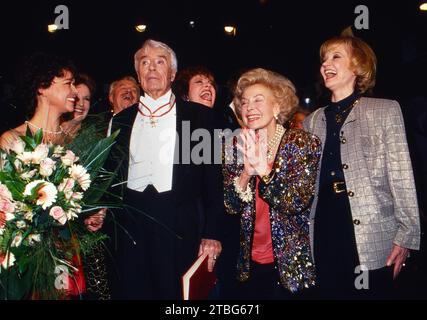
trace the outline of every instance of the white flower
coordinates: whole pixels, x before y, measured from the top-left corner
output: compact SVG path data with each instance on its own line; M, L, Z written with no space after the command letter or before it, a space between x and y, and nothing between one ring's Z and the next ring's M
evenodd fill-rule
M61 157L61 159L62 163L66 166L71 166L79 159L71 150L67 150L65 155Z
M32 162L36 164L40 164L40 162L48 157L49 149L49 147L45 144L41 144L39 145L38 145L32 154L32 158L33 156Z
M63 192L68 191L72 191L75 185L75 180L70 178L65 178L58 187L58 191Z
M16 172L21 172L22 170L22 162L20 160L16 159L15 159L14 163L15 169L18 171Z
M58 191L63 192L66 199L69 200L70 200L73 194L73 189L75 185L75 180L70 178L67 178L62 181L62 182L58 187Z
M26 213L25 211L24 218L24 219L29 221L32 222L33 220L34 215L35 215L33 211L27 211Z
M33 157L33 153L31 152L26 151L22 153L18 155L17 154L17 159L21 160L24 164L28 164L32 163Z
M31 196L33 189L37 187L37 199L36 204L41 205L43 209L50 207L56 200L57 194L57 190L55 186L51 183L47 182L43 180L36 180L26 185L24 193L25 196Z
M34 245L36 243L41 242L41 235L39 234L31 234L28 236L28 240L30 245Z
M8 269L9 267L13 266L15 261L16 261L14 254L12 252L8 251L4 256L0 256L0 260L1 264L4 269Z
M57 191L56 187L52 184L50 183L46 183L42 188L38 190L38 194L39 196L36 203L37 205L41 205L43 209L45 209L51 206L56 200L57 195Z
M56 146L55 146L52 157L57 158L61 157L64 153L64 148L62 146L58 145Z
M1 183L0 184L0 198L2 198L8 200L12 200L12 195L7 186Z
M23 180L29 180L33 178L37 172L37 169L32 170L27 172L22 173L20 176Z
M23 238L21 233L18 233L14 238L14 239L12 240L11 247L19 247L21 245Z
M69 173L72 178L77 181L81 188L85 191L89 188L91 183L90 176L84 167L80 165L71 165L73 166L69 169Z
M83 193L79 192L74 192L72 195L71 199L74 201L78 201L83 199Z
M52 175L53 171L55 168L55 161L49 158L46 158L40 162L40 174L45 177L50 177L48 176Z
M67 218L67 219L71 221L75 219L73 218L78 218L78 214L81 210L80 209L74 210L76 209L71 209L66 212Z
M0 148L0 170L3 170L5 165L6 159L4 159L4 154L1 150Z
M70 209L77 213L81 213L81 209L82 209L81 205L73 201L70 202L70 203L72 207L72 209Z
M21 221L17 221L16 224L16 225L18 229L23 229L27 227L27 225L24 221L20 220Z
M50 217L51 216L62 225L64 225L67 221L68 219L66 214L62 208L58 206L54 206L56 207L52 207L49 213Z
M43 180L36 180L27 184L25 188L24 193L25 196L29 196L31 195L34 188L40 184L41 185L45 185L43 184L47 182Z
M6 213L5 215L5 219L6 221L10 221L14 220L16 216L15 215L14 213Z
M22 154L25 150L25 142L23 140L19 139L17 139L13 144L11 148L11 150L15 152L17 155Z

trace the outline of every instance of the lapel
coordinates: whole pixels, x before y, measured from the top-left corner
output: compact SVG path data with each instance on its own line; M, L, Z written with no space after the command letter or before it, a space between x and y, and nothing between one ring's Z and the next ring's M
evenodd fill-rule
M324 112L325 112L326 107L319 109L319 117L318 115L319 120L317 120L315 126L316 124L317 129L315 133L319 138L321 140L322 148L323 149L324 148L324 144L326 139L327 125L325 114Z
M361 97L360 97L358 103L353 107L348 116L342 127L342 131L346 132L353 131L355 125L356 125L359 118L360 111L366 101L365 102L365 98Z
M117 115L113 121L113 127L112 132L117 129L120 129L119 142L124 150L126 150L127 158L129 158L129 154L131 135L133 126L138 110L138 103L126 109Z
M186 108L185 104L182 100L176 99L176 130L177 138L175 143L174 160L173 175L172 190L177 190L179 185L185 177L186 173L189 169L190 165L182 165L188 163L190 155L188 153L191 149L191 131L187 132L188 130L183 131L183 121L191 121L191 115L188 108Z

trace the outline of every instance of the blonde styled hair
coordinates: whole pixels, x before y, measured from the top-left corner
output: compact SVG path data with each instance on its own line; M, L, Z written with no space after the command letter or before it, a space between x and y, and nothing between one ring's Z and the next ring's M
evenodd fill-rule
M333 47L339 45L344 45L348 48L351 61L351 66L356 75L356 89L362 94L371 90L375 85L376 79L377 59L375 54L371 47L365 42L359 38L351 36L339 36L328 40L323 43L320 48L320 58L322 64L325 54Z
M261 68L257 68L248 71L241 75L235 88L233 104L234 104L238 117L242 120L241 113L241 101L244 90L249 87L256 84L260 84L271 90L275 100L279 104L280 108L277 121L281 124L283 124L287 121L299 104L299 100L297 96L295 87L291 81L285 77L275 72Z

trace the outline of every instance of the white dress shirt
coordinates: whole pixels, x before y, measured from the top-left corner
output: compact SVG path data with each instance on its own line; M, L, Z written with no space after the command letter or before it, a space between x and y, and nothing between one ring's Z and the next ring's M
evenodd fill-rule
M139 110L134 122L132 129L129 150L129 166L127 187L133 190L141 192L151 183L159 193L172 190L172 183L174 156L176 137L176 107L173 99L173 105L170 111L163 115L171 106L166 104L171 101L172 93L170 89L166 94L156 100L147 95L140 97ZM159 117L153 118L155 125L153 125L149 117L150 111ZM160 109L156 112L157 108L167 105Z

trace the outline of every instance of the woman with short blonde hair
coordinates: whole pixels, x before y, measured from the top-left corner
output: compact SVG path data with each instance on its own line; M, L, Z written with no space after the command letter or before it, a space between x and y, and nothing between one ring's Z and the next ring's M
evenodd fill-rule
M242 95L245 89L250 86L256 84L260 84L265 86L270 89L273 95L280 105L280 110L277 115L278 117L277 121L283 125L289 117L295 110L298 106L299 100L297 96L295 87L291 81L285 77L275 72L260 68L256 68L244 73L239 79L235 91L235 97L233 102L236 107L236 112L241 120L241 115L240 108Z
M393 287L393 278L398 276L410 249L418 251L420 243L420 222L412 166L407 144L402 113L397 101L369 98L362 96L375 86L376 58L372 49L361 39L343 36L327 40L320 48L321 65L320 70L325 86L331 93L331 101L328 106L317 110L305 119L304 127L321 138L323 149L320 173L316 183L316 194L311 212L311 229L318 286L322 298L344 299L389 298ZM361 272L365 272L364 279L369 279L369 283L360 283Z

